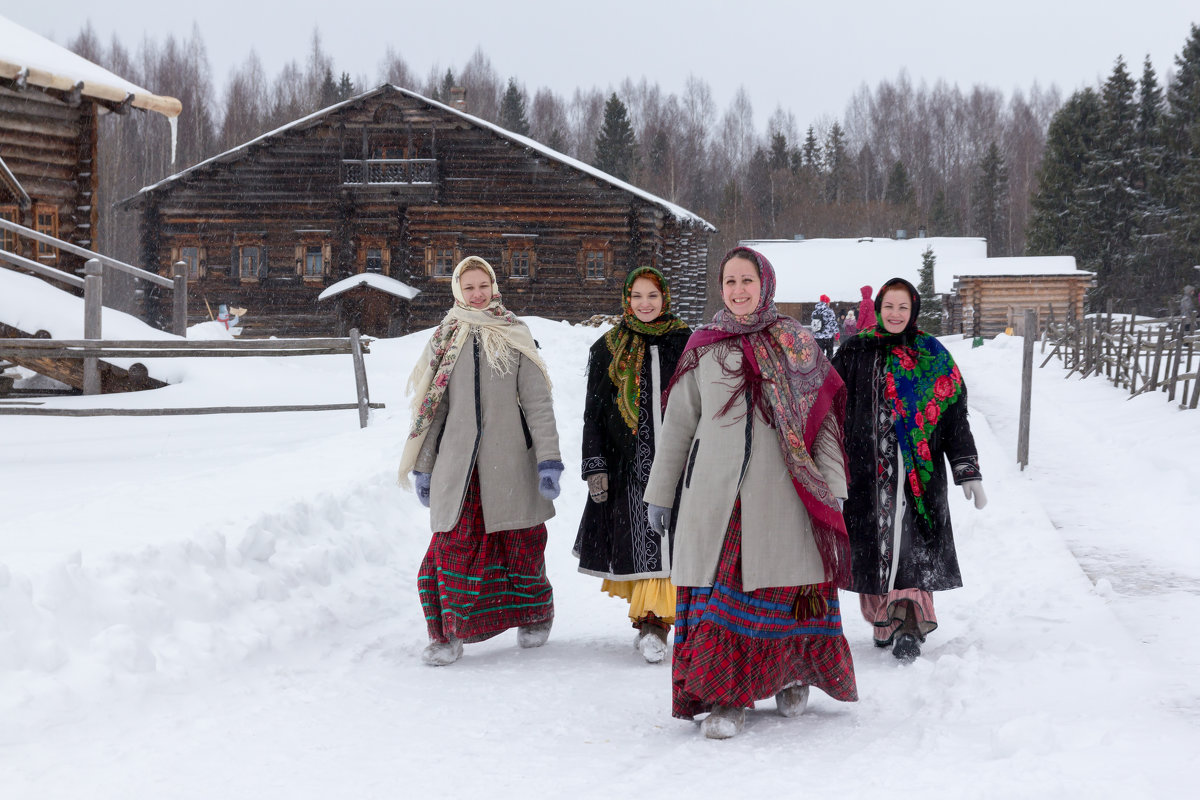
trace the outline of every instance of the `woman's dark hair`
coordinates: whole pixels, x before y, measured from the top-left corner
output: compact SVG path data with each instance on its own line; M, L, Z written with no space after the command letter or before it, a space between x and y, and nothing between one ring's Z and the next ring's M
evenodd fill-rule
M762 268L754 252L748 248L740 247L736 247L728 252L723 258L720 264L719 273L719 284L723 282L725 265L734 258L740 257L751 262L754 266L757 274L760 280L762 279Z

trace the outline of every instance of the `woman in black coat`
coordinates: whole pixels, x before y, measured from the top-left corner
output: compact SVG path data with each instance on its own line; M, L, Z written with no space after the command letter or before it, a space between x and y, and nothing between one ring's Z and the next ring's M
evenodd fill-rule
M849 463L849 495L843 510L852 549L852 591L859 592L863 614L873 625L876 647L892 646L895 657L908 661L918 656L926 635L937 627L931 592L962 586L947 499L946 460L956 482L979 509L986 503L975 445L968 421L966 387L950 353L936 338L916 329L921 297L911 283L896 277L883 286L874 301L877 324L846 340L832 361L848 387L845 442Z
M582 475L588 481L590 502L586 504L573 551L580 561L579 571L603 578L602 590L629 601L629 618L639 633L637 645L648 662L662 662L666 651L666 636L674 620L676 593L670 581L670 541L650 530L643 495L655 452L655 445L662 418L661 399L691 333L687 325L670 311L669 287L661 273L652 267L641 267L628 274L623 293L622 321L595 342L590 351L582 449Z

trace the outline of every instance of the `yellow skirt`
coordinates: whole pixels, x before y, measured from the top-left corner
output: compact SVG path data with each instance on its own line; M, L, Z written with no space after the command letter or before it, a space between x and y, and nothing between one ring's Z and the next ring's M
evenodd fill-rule
M676 590L669 578L655 578L642 580L626 581L603 580L601 589L610 595L630 602L629 617L635 624L650 611L668 625L673 624L676 610Z

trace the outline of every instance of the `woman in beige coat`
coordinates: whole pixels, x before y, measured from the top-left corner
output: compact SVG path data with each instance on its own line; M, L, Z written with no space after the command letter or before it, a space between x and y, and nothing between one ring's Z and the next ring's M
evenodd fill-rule
M672 578L678 589L673 668L673 716L690 719L709 710L701 728L708 738L727 738L742 730L746 708L774 694L778 712L789 717L803 713L811 684L844 701L857 700L852 658L841 628L837 589L849 576L849 545L839 507L847 491L841 425L846 390L810 333L795 320L779 315L773 301L775 280L771 264L758 252L739 246L726 255L720 268L724 309L692 336L670 387L661 440L645 494L655 530L667 529L677 486L683 482L674 535Z
M433 537L419 572L418 587L431 641L422 658L435 667L452 663L461 656L463 643L481 641L516 626L521 647L538 647L546 642L553 619L552 589L545 573L546 520L553 516L562 467L547 371L528 328L501 304L492 267L482 258L468 257L457 265L451 282L455 303L434 333L409 381L415 390L414 419L400 467L400 483L407 486L410 469L422 504L430 508Z

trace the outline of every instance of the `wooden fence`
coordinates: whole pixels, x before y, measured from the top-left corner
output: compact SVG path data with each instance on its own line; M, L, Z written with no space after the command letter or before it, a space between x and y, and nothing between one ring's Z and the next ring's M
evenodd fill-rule
M1195 315L1188 317L1137 318L1136 314L1127 317L1114 315L1110 306L1107 313L1085 317L1082 321L1048 325L1042 336L1042 352L1052 346L1041 367L1058 355L1067 371L1066 377L1077 374L1082 378L1101 375L1118 387L1128 390L1131 397L1154 391L1166 393L1169 402L1178 402L1180 409L1196 409L1200 401L1200 332Z
M346 338L223 340L148 340L126 341L94 339L69 340L15 338L0 338L0 356L109 360L113 358L128 359L142 358L286 356L348 354L352 357L357 402L341 404L129 409L99 408L77 409L45 409L5 405L0 407L0 414L21 414L55 416L97 416L101 415L154 416L189 414L248 413L289 411L359 409L360 427L367 427L370 408L383 408L382 404L370 404L363 354L369 352L368 344L360 339L358 329L352 329ZM145 372L145 366L135 362L130 368L131 372Z

